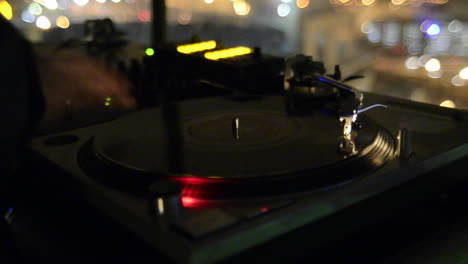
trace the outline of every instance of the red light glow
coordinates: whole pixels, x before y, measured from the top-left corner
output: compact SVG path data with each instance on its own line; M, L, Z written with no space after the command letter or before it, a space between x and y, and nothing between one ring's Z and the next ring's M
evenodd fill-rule
M205 193L205 189L206 185L200 184L187 184L183 187L182 191L182 195L184 196L197 197L203 197L203 196Z
M182 192L181 190L182 198L182 203L184 207L191 208L196 208L205 207L213 201L209 198L212 190L218 189L214 186L222 186L226 183L236 182L234 179L229 179L217 177L198 177L193 175L187 174L177 176L168 176L167 179L173 181L183 184Z
M187 196L182 196L181 200L182 204L183 207L188 208L201 208L206 206L206 201L204 200L191 197Z
M189 207L195 203L195 199L194 198L185 196L186 197L182 197L182 203L184 207Z
M207 178L203 177L189 176L186 175L182 176L170 176L169 179L175 181L185 184L203 184L218 183L229 182L233 181L232 179L218 178Z
M260 211L264 213L269 211L271 209L268 207L262 207L261 206Z
M144 9L138 12L138 19L143 22L149 22L151 18L151 13L148 9Z

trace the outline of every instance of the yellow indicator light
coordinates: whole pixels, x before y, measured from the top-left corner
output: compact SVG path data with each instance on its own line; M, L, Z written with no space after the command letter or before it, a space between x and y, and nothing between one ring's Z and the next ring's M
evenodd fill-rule
M112 98L110 97L106 97L105 100L104 105L106 106L110 106Z
M221 50L210 52L205 53L205 58L212 60L217 60L222 59L235 57L249 54L253 52L254 51L250 48L244 47L234 47L236 48L232 48Z
M11 20L13 17L13 11L11 6L8 2L4 0L0 0L0 14L2 14L7 20Z
M155 53L154 49L150 48L147 48L145 51L146 55L149 56L153 56Z
M210 50L216 48L217 44L216 41L205 41L207 42L202 42L190 44L181 45L177 46L177 51L180 53L186 54L190 54L203 51Z

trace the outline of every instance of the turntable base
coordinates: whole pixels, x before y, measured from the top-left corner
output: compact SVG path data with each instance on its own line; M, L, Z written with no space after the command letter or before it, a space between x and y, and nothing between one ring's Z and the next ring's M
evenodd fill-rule
M242 256L254 256L257 252L292 257L298 252L318 253L323 247L330 246L344 237L352 239L370 225L386 229L385 223L397 216L403 219L429 197L435 197L455 186L467 184L466 172L460 169L468 157L468 112L437 107L366 93L366 104L386 104L388 108L369 111L362 115L362 129L356 134L358 153L351 157L337 151L339 140L339 123L322 112L303 118L292 118L285 115L280 98L271 97L255 102L233 102L226 100L212 99L189 101L181 106L183 134L183 156L185 172L192 175L167 175L164 163L164 149L158 135L164 136L158 125L157 109L135 113L110 122L35 139L30 146L38 161L50 169L49 176L65 183L59 187L53 184L52 189L72 191L75 199L80 198L172 260L177 263L208 263L224 261ZM174 179L193 189L175 192L168 187L166 179ZM229 123L231 118L239 118L240 124L239 140L232 135ZM409 131L405 144L398 149L398 133L403 128ZM208 196L199 196L202 187L208 187ZM398 151L410 151L410 155L397 157ZM271 250L269 244L288 245ZM130 187L136 182L141 182L136 190ZM202 180L204 185L193 184ZM208 158L200 154L208 152ZM117 186L109 182L120 182ZM334 179L333 174L341 175Z

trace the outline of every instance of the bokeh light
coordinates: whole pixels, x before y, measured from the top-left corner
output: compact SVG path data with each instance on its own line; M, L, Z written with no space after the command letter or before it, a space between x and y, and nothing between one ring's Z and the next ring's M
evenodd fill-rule
M4 0L0 0L0 14L2 14L7 20L11 20L13 17L13 10L11 6L8 2Z
M43 3L44 6L50 10L56 10L58 7L58 2L55 0L44 0Z
M455 103L451 100L446 100L442 102L441 101L440 106L450 108L454 108L456 107Z
M395 5L401 5L405 3L407 1L405 0L392 0L391 2Z
M460 78L464 80L468 80L468 67L466 67L460 71L459 74Z
M362 32L366 34L370 34L374 29L374 24L371 22L366 22L361 25L361 32Z
M369 6L375 3L375 0L362 0L362 4L368 6Z
M463 23L458 20L454 20L450 22L448 26L448 30L451 32L459 32L463 30Z
M432 24L428 27L426 31L427 35L431 36L435 36L439 34L440 34L441 30L440 26L439 25L434 23L435 24Z
M233 7L236 14L240 16L245 16L249 14L250 12L251 7L249 3L243 0L238 0L234 2L233 3Z
M418 57L414 56L410 56L412 57L407 58L405 62L405 67L409 69L418 69L420 66L418 62Z
M186 25L190 24L190 23L192 19L192 13L187 11L188 12L180 12L177 17L177 22L181 25Z
M30 5L29 3L28 10L29 12L34 15L41 15L43 10L42 11L42 7L37 3L33 2Z
M70 26L70 22L68 18L65 16L59 16L56 20L56 25L60 28L65 29L69 27Z
M427 73L428 77L435 79L443 77L442 76L442 71L438 70L440 71L428 71Z
M46 30L51 28L51 23L49 19L45 16L39 16L36 21L36 25L38 28Z
M459 75L454 76L451 80L451 83L455 86L464 86L466 82L466 81L462 79Z
M289 15L291 11L291 8L289 4L285 3L280 3L277 8L277 12L280 17L285 17Z
M30 23L34 22L35 18L35 16L28 11L30 10L24 10L21 14L21 18L24 22L29 23Z
M440 61L439 60L435 58L431 58L431 59L427 61L424 67L429 72L435 72L440 71L441 67Z
M213 0L204 0L204 2L208 4L211 4L215 1Z
M144 9L139 11L137 16L140 21L145 22L149 22L151 19L151 14L150 10L146 9Z
M441 32L441 28L439 24L427 19L421 23L420 28L421 32L427 33L426 34L427 36L432 37L439 35Z
M382 38L380 31L374 30L372 31L367 35L368 39L371 43L379 43L381 40L381 36Z
M296 3L297 7L300 8L305 8L310 4L310 0L297 0Z
M150 48L148 48L145 50L145 54L148 56L153 56L155 53L154 49Z
M84 6L88 4L89 0L73 0L73 2L79 6Z

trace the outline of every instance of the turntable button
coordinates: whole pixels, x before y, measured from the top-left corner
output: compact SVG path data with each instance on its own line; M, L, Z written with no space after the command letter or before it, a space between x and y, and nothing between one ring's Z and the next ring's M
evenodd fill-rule
M233 225L240 220L218 209L212 209L207 211L199 212L196 214L190 215L174 224L176 228L192 238L197 239L202 238L215 232L223 229Z

